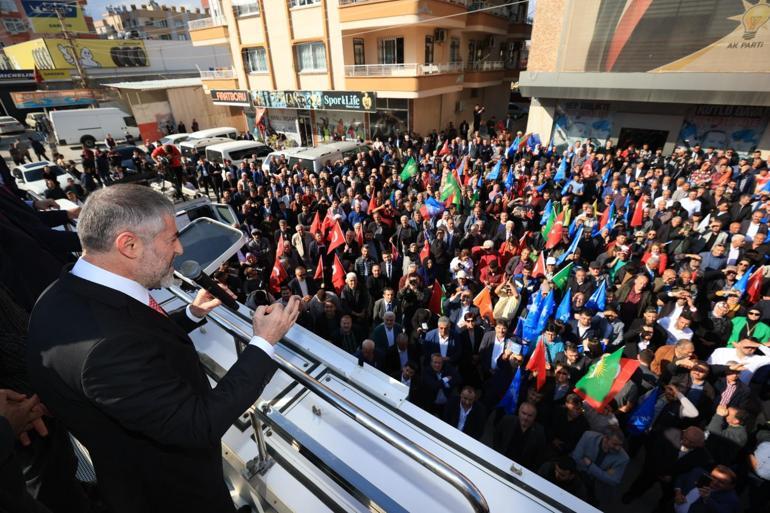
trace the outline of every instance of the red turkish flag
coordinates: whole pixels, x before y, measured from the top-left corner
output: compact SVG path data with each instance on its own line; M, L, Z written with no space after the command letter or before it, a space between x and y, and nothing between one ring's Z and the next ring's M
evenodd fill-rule
M327 212L327 216L324 219L322 223L321 228L322 233L325 238L328 231L332 229L335 221L331 213L331 209Z
M643 225L643 220L644 208L646 201L646 196L642 196L637 202L635 206L634 212L632 218L630 222L630 227L635 228Z
M324 277L324 274L323 259L322 255L319 255L319 259L317 267L314 275L314 279L323 281Z
M442 311L441 307L442 305L442 291L440 283L435 279L432 289L431 296L429 300L428 306L429 310L437 315L441 315Z
M377 199L376 201L376 196L373 195L370 200L368 204L367 215L371 215L376 208L378 208Z
M310 233L314 234L317 233L323 233L322 229L323 231L322 225L320 219L320 215L318 211L316 211L314 218L310 227Z
M759 301L761 297L761 292L764 275L764 266L760 266L749 278L746 290L747 295L751 303L753 304Z
M446 140L445 141L442 148L437 155L442 156L451 154L451 151L449 147L449 142L450 141Z
M283 234L280 234L276 249L276 258L277 258L283 255L285 251L284 248L284 241Z
M391 240L391 248L392 258L394 262L399 259L399 253L397 248L396 245L395 246Z
M345 272L344 268L337 255L335 253L332 268L332 283L337 293L339 294L345 284Z
M532 278L536 278L540 276L545 276L546 269L545 262L544 251L539 254L539 255L535 266L532 273Z
M546 249L550 249L554 247L561 242L563 233L563 224L564 212L562 211L557 217L548 234L547 241L545 247Z
M427 239L426 239L423 247L419 254L420 261L424 263L426 259L430 257L430 246Z
M269 283L271 291L275 293L279 293L281 285L288 277L288 275L285 270L278 257L276 257L272 271L269 279Z
M360 224L356 224L355 231L356 239L358 243L361 248L364 244L364 239L363 226Z
M329 247L327 253L328 254L332 253L335 249L345 243L345 238L341 228L338 222L335 222L334 226L330 235L330 240Z
M531 357L526 366L526 370L532 371L537 373L536 380L536 389L539 391L546 382L546 363L544 342L541 337L537 344L535 349Z

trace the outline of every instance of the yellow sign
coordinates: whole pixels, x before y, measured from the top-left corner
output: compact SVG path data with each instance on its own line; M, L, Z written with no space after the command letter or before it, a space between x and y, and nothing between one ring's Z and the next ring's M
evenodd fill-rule
M22 0L24 10L32 26L33 32L43 34L54 34L63 32L62 24L59 20L57 11L61 12L64 27L68 32L83 33L89 32L84 16L82 7L73 3L58 2L47 0Z
M149 59L143 41L133 40L74 39L70 45L66 40L58 38L44 38L5 47L5 53L14 65L15 69L26 69L35 68L39 70L56 70L75 69L75 54L80 62L81 67L86 69L105 68L149 67Z
M71 79L72 75L70 71L66 70L38 70L40 77L43 81L58 81L63 80L67 81Z

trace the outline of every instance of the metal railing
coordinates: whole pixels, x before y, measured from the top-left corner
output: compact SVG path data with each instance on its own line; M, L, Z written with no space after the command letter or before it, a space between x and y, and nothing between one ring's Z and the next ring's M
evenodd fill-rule
M296 367L291 363L277 354L273 356L280 369L333 407L353 420L451 485L463 495L476 513L489 513L488 503L478 488L467 477L435 455L421 447L405 436L395 431L384 423L370 415L331 388ZM225 308L221 307L209 313L208 318L247 342L253 334L242 327L246 322ZM177 297L189 305L193 300L180 287L172 286L167 289ZM236 339L236 347L240 343ZM180 278L180 273L174 273Z
M205 80L228 79L233 79L238 78L234 69L220 69L216 70L199 70L201 80Z
M504 69L504 61L477 61L475 62L471 62L466 66L466 70L471 71L495 71Z
M208 18L203 18L195 20L188 21L188 31L198 30L220 26L226 26L226 19L222 17L210 17Z
M345 65L345 76L387 76L406 77L448 73L460 73L463 69L463 62L451 62L453 63L433 64L405 63L399 64L379 64L357 65Z

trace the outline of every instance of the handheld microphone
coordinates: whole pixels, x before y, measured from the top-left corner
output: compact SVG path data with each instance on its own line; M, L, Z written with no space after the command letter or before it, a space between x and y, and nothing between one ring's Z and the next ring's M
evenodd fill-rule
M238 305L235 299L230 296L220 285L207 275L196 261L192 260L186 260L180 267L179 271L181 275L195 283L206 290L219 300L226 306L236 311L238 310Z

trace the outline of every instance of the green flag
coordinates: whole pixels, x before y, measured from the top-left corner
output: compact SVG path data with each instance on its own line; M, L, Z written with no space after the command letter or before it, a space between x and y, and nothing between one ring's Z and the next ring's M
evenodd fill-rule
M626 261L618 260L618 261L609 272L610 280L614 281L616 273L629 262Z
M574 391L594 408L603 408L617 393L629 379L638 366L638 360L622 359L623 347L612 353L605 354L591 366L587 374L578 381Z
M402 181L406 181L406 180L415 176L418 170L417 165L413 158L410 157L404 166L401 172L400 177Z
M448 198L453 197L452 202L458 206L461 202L462 191L460 187L452 172L449 172L446 177L444 185L442 186L440 199L445 202Z
M573 267L573 262L570 262L569 264L555 274L552 279L553 284L560 290L562 290L566 284L572 267Z
M544 239L547 239L547 236L551 229L555 221L556 216L555 209L551 209L551 212L547 222L545 226L542 228L541 233Z

